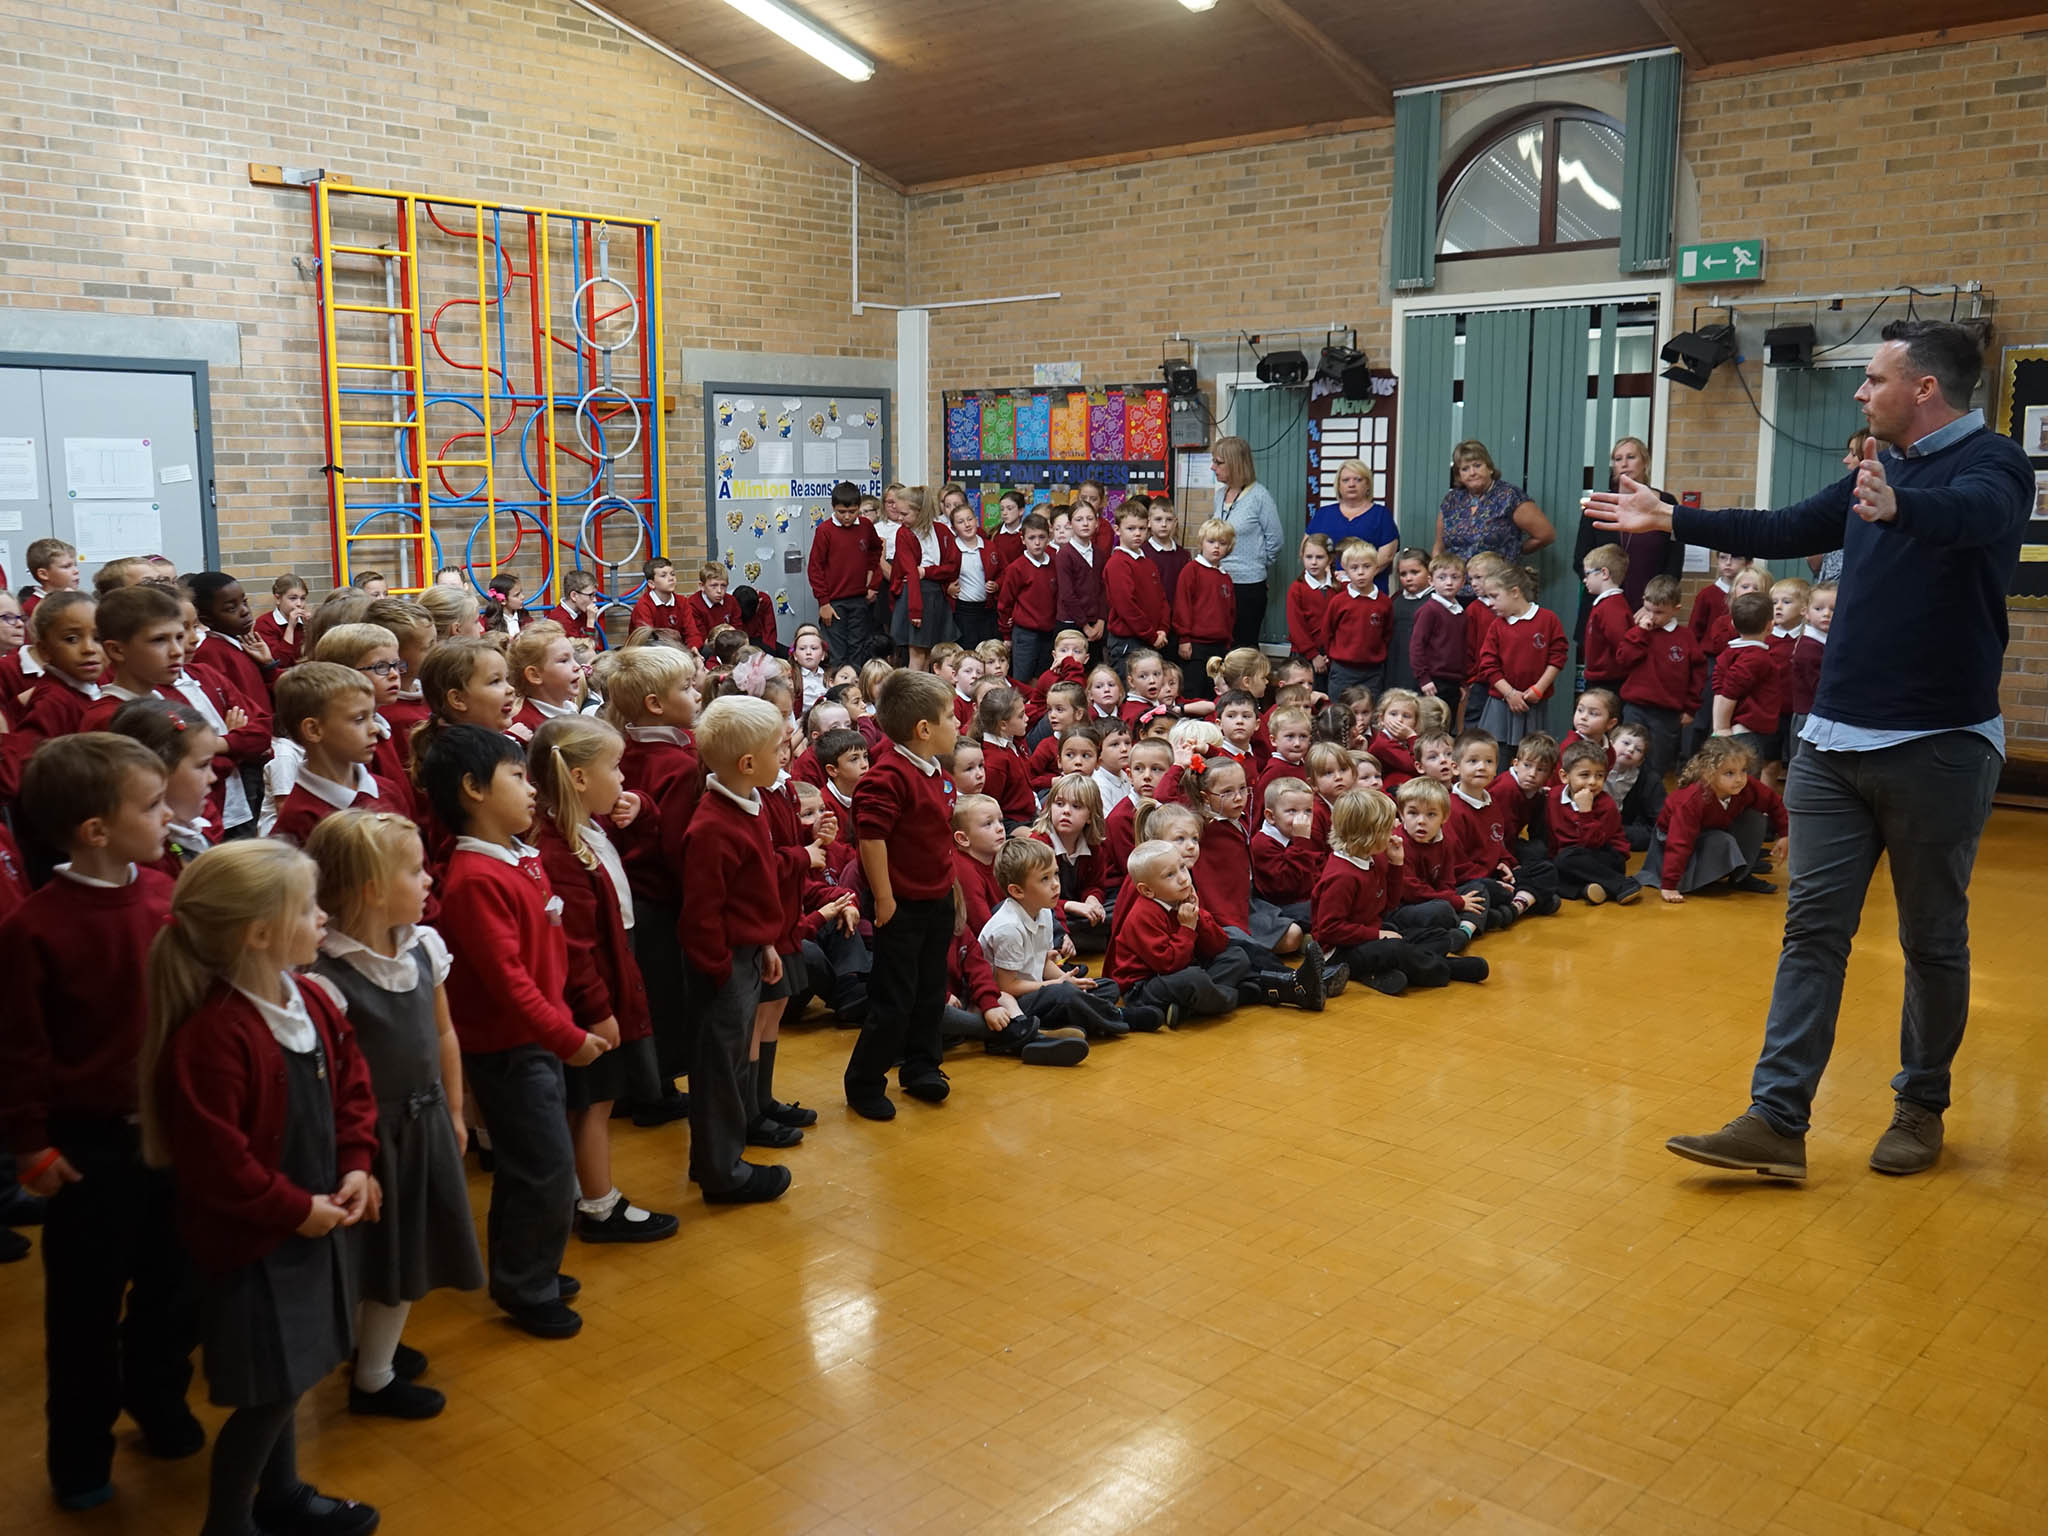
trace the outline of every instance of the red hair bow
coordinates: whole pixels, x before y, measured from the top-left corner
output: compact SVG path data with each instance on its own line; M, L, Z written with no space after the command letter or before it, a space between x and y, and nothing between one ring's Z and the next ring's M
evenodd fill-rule
M1200 775L1206 773L1206 762L1200 753L1191 754L1189 766L1193 773Z

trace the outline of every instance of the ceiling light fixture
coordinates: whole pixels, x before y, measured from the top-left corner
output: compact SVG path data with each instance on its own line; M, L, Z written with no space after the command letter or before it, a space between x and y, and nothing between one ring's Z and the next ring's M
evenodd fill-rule
M725 0L731 7L845 78L859 83L869 80L876 73L874 63L797 10L776 0Z
M1218 0L1179 0L1184 7L1192 12L1201 13L1213 9Z

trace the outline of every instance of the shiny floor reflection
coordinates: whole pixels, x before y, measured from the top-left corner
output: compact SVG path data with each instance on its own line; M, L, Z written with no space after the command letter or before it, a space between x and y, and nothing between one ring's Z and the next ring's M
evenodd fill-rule
M1491 983L1394 1002L1355 990L1322 1017L1273 1012L1103 1047L1073 1071L955 1053L949 1105L906 1103L892 1126L853 1120L835 1090L850 1036L812 1028L785 1039L777 1086L823 1110L778 1206L711 1213L680 1187L685 1132L618 1130L620 1182L639 1201L684 1213L680 1237L649 1249L570 1247L588 1327L564 1345L513 1335L480 1297L437 1297L419 1307L407 1339L430 1353L449 1411L423 1426L350 1419L340 1377L308 1396L301 1423L304 1469L323 1486L383 1504L389 1533L480 1533L1128 1531L2037 1532L2048 1527L2048 1130L2039 880L2048 856L2048 818L2001 811L1986 838L1975 890L1976 996L1943 1163L1932 1176L1893 1182L1864 1168L1889 1112L1900 967L1888 889L1867 911L1802 1189L1711 1175L1662 1151L1667 1133L1714 1128L1741 1109L1780 933L1782 896L1572 912L1490 939ZM196 1531L205 1465L149 1463L124 1422L115 1503L83 1518L56 1515L42 1482L39 1268L34 1261L0 1270L1 1527L23 1534Z

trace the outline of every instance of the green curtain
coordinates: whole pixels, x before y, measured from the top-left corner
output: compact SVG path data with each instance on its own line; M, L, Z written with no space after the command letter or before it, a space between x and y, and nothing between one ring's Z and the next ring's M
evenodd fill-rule
M1394 509L1403 544L1428 549L1434 544L1438 511L1447 488L1450 457L1454 443L1452 419L1457 318L1453 313L1408 316L1404 329L1404 358L1400 383L1396 505Z
M1770 412L1774 433L1768 503L1774 508L1788 506L1811 495L1848 474L1842 463L1849 434L1865 424L1863 414L1854 397L1865 376L1861 365L1776 370L1775 408ZM1767 562L1777 575L1810 575L1803 558Z
M1542 603L1564 617L1576 613L1576 584L1571 557L1579 520L1579 499L1583 492L1587 415L1587 358L1589 310L1574 306L1534 310L1530 327L1528 410L1528 462L1523 487L1556 528L1557 541L1533 558L1543 581Z
M1300 572L1298 550L1307 520L1307 387L1239 390L1235 395L1233 431L1252 445L1256 478L1274 497L1283 536L1282 552L1269 577L1269 598L1261 642L1286 646L1285 590Z
M1619 272L1624 275L1667 272L1671 267L1675 178L1677 174L1679 124L1682 84L1682 59L1676 52L1632 61L1628 70Z
M1463 436L1486 444L1501 477L1514 484L1525 483L1528 467L1532 311L1527 309L1475 311L1466 316L1465 336Z
M1398 292L1421 291L1434 287L1438 181L1442 126L1439 93L1430 92L1398 97L1395 103L1395 159L1392 216L1392 248L1393 288Z

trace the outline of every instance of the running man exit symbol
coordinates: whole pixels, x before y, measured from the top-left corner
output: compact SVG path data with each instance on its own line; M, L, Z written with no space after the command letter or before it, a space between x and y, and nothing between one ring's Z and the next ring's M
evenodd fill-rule
M1760 281L1764 274L1764 240L1760 238L1725 241L1681 246L1676 281L1681 284L1745 282Z

